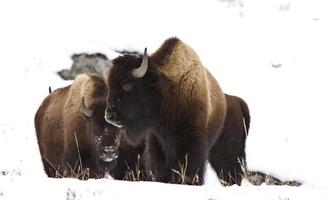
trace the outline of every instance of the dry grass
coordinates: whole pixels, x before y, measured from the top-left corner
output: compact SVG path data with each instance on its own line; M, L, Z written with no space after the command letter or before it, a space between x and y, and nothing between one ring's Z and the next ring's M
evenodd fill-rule
M83 171L83 167L80 153L79 146L76 134L76 132L74 132L75 143L77 148L79 160L79 167L78 168L82 171Z
M76 161L75 165L72 167L69 163L65 163L68 168L61 168L61 166L56 167L49 161L45 158L47 162L51 165L52 177L57 178L77 178L81 180L86 180L90 178L89 168L88 170L88 168L84 169L83 169L79 163L80 163L80 161ZM101 176L97 176L96 178L102 178Z
M201 182L198 175L197 174L193 177L187 177L188 160L188 156L186 154L185 159L185 163L186 164L179 162L179 168L178 170L174 169L171 169L172 173L172 180L174 183L183 184L199 185L202 183ZM124 180L131 181L157 181L156 177L155 176L152 172L153 171L144 171L141 165L140 159L140 155L139 154L137 163L134 169L133 169L129 166L128 165L128 170L126 173Z
M179 184L184 184L199 185L201 184L201 180L199 178L198 174L194 174L196 175L193 177L189 177L187 176L188 160L188 156L186 153L185 158L185 164L179 161L179 170L171 169L173 173L177 175L178 179L173 181ZM173 177L175 177L174 175Z
M236 173L234 172L227 172L222 170L218 173L220 174L218 175L220 183L224 186L230 186L237 182L239 181L235 179L233 175L236 175L231 173Z
M179 181L178 182L182 184L186 184L189 181L187 175L186 177L188 162L188 155L186 155L185 158L185 164L184 164L179 161L179 170L171 169L173 173L177 174L179 178Z
M75 143L78 154L78 159L75 163L74 166L71 166L67 161L66 164L67 167L63 168L60 166L54 166L47 158L43 156L43 157L48 163L52 168L50 169L54 171L53 172L52 177L59 178L77 178L81 180L86 180L90 178L90 170L87 168L84 169L81 157L78 140L75 132L74 131ZM104 177L99 175L94 178L102 178Z
M137 160L137 162L134 169L133 169L125 162L128 169L127 170L125 175L124 180L129 181L153 181L153 178L149 178L142 169L141 164L141 157L142 156L138 155Z

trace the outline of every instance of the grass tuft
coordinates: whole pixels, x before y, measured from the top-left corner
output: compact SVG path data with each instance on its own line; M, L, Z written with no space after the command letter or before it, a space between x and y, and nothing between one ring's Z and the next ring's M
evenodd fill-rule
M200 185L201 183L201 181L197 173L193 176L195 177L190 177L187 175L188 161L188 154L186 154L185 157L185 164L184 164L179 161L179 170L171 169L173 173L177 175L178 177L177 183L187 185L191 184L192 185ZM172 176L174 177L173 174Z

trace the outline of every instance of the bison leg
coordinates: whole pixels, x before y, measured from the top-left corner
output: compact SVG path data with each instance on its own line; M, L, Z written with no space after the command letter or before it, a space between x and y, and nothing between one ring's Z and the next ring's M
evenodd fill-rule
M169 182L170 169L169 168L166 163L166 157L164 153L161 145L156 137L152 135L149 135L147 140L146 151L145 149L146 167L147 175L149 179L153 179L160 182L165 182L165 183Z
M152 172L154 176L155 180L162 182L166 182L182 184L199 185L203 184L203 177L205 161L207 157L207 154L205 150L205 141L203 137L197 137L177 138L170 140L167 134L164 142L160 143L158 139L152 135L148 137L147 151L146 149L147 170Z
M209 161L211 165L214 169L218 177L223 185L228 186L235 184L241 185L241 182L244 174L242 169L241 162L245 162L245 158L244 145L241 145L237 147L232 145L231 141L225 143L224 138L220 138L221 141L217 141L211 149L209 156Z
M120 146L119 153L119 157L118 155L116 166L110 171L110 175L115 179L122 180L128 180L147 181L147 178L145 176L144 162L143 160L144 144L142 144L136 147L128 145L124 143Z
M175 165L174 169L179 170L178 174L179 178L183 178L182 181L183 184L198 185L202 185L204 182L204 178L203 180L205 162L208 156L205 140L203 137L199 136L200 137L191 137L184 141L182 146L180 150L178 161L178 166Z
M129 160L127 161L123 158L121 158L125 156L120 154L118 158L117 157L117 162L115 167L110 171L110 175L115 179L118 180L122 180L126 179L129 180L127 176L127 175L129 172L129 170L134 170L134 162L133 164L129 164ZM137 161L133 161L136 163L137 163ZM134 174L134 171L133 172Z

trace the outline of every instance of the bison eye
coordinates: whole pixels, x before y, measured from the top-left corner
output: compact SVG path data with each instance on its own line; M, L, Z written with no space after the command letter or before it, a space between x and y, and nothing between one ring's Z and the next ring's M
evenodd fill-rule
M122 89L127 92L131 91L134 87L133 84L129 83L125 83L127 84L123 84Z

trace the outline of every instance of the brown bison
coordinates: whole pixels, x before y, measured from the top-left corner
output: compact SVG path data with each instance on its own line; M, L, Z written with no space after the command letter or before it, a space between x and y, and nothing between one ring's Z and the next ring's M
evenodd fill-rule
M78 178L99 177L110 170L116 165L117 151L119 140L119 129L105 122L103 117L106 106L107 87L104 81L97 76L79 75L75 80L72 85L54 91L45 98L38 110L35 116L35 125L39 147L45 171L49 177L64 176L77 176Z
M114 60L108 76L109 93L105 118L107 122L124 130L125 134L130 141L137 144L145 137L145 166L147 171L153 174L157 181L164 182L195 184L202 184L205 161L209 158L209 151L221 134L227 110L225 97L216 80L202 64L193 49L177 38L172 38L165 41L163 45L152 55L148 58L146 50L143 57L128 55L120 56Z

